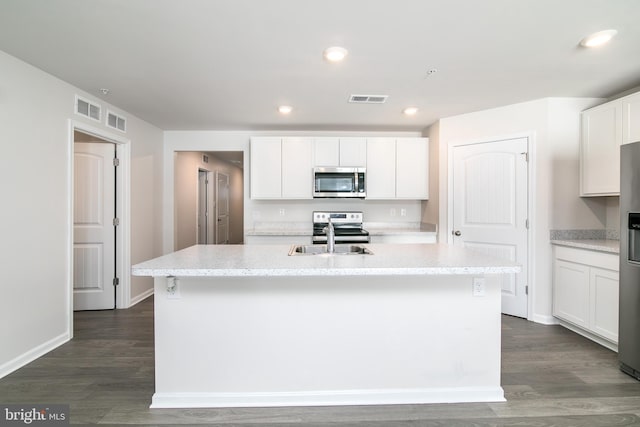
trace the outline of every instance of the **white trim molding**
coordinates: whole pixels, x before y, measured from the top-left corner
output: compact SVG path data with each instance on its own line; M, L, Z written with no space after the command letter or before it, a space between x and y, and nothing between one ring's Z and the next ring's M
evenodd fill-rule
M24 353L0 366L0 379L4 377L53 350L71 339L71 335L67 332L66 332Z
M456 387L458 388L424 389L392 389L370 390L347 390L325 391L259 393L154 393L150 408L194 408L251 407L302 406L364 405L407 404L482 402L505 402L504 393L502 387Z

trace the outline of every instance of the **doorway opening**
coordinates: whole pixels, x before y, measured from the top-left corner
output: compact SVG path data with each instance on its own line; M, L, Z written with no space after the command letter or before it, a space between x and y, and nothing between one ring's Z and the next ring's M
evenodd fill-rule
M73 310L97 310L127 308L130 304L130 225L129 191L130 173L129 168L130 140L97 127L69 119L68 156L69 172L67 185L69 197L68 212L68 289L69 329L73 335ZM100 241L100 233L105 240Z
M198 244L242 244L244 232L244 155L242 151L183 151L174 153L174 251Z

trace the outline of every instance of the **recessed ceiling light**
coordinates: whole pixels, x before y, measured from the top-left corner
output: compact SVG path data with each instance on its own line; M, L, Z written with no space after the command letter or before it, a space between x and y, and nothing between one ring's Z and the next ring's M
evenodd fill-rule
M595 47L600 46L608 42L617 34L617 30L609 29L611 30L606 30L594 33L584 38L580 43L581 46L588 47Z
M413 115L417 114L418 110L418 108L416 107L408 107L404 109L403 112L406 115Z
M278 107L278 111L282 114L287 114L291 113L292 109L292 107L287 105L283 105Z
M345 48L337 46L333 46L335 47L330 47L324 50L323 55L326 60L330 62L339 62L343 60L347 56L348 52Z

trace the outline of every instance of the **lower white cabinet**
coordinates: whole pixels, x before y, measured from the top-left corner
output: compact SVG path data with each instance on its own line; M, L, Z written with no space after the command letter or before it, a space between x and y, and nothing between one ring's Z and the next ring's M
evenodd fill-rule
M436 233L408 233L396 234L390 233L371 235L370 237L371 243L399 244L412 243L428 244L437 242Z
M312 239L310 235L253 235L247 234L245 236L244 243L248 245L288 245L299 244L307 245L312 244Z
M616 348L608 343L618 344L618 325L619 255L561 246L554 246L553 307L553 315L563 321L575 331L611 348Z

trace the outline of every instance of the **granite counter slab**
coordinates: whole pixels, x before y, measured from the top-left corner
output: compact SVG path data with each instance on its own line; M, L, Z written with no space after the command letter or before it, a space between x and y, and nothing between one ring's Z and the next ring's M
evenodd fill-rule
M551 244L560 246L564 246L595 251L619 254L620 246L619 248L620 242L617 240L595 239L581 239L565 240L558 239L554 240L551 240Z
M132 274L136 276L221 277L274 276L355 276L420 275L453 275L517 273L522 269L515 263L494 258L460 247L441 244L366 244L374 255L340 255L332 254L288 256L290 245L198 245L132 266Z

